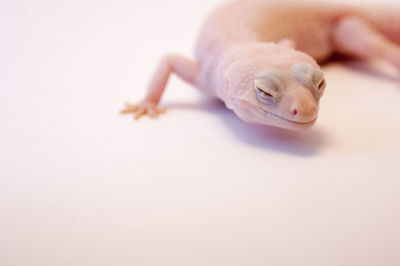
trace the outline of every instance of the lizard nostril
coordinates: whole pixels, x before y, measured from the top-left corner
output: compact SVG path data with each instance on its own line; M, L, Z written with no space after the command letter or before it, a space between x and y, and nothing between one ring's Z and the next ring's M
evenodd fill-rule
M293 115L297 115L298 113L297 109L293 109L292 112Z

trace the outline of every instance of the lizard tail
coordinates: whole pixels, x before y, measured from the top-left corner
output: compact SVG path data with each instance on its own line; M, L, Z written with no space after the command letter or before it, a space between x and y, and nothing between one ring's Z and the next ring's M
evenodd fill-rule
M369 23L390 40L400 45L400 6L395 6L391 7L371 7L363 9L364 8L358 9L358 14L363 18L367 20Z

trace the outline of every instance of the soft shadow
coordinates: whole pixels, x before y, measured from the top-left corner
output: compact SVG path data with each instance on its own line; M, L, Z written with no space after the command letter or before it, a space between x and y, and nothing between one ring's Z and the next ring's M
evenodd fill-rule
M206 96L201 96L200 100L198 100L194 102L172 102L166 103L163 107L167 108L169 111L174 110L187 109L205 111L213 113L226 109L223 103L219 100L215 98L211 98Z
M249 124L239 119L234 113L227 110L221 110L219 115L236 136L242 141L257 148L274 150L299 156L312 156L317 154L320 148L327 143L327 134L315 128L310 129L306 131L292 131L280 128L269 126Z
M400 72L395 70L395 68L392 69L395 71L387 71L371 64L365 61L360 60L356 60L352 58L338 55L334 55L331 62L338 62L348 69L352 71L358 72L366 75L371 76L391 82L395 82L396 83L400 81ZM328 63L322 65L325 66L329 65L329 61Z
M204 111L211 112L216 115L230 128L232 133L236 136L238 140L247 144L261 149L274 150L284 153L300 156L312 156L317 154L321 147L326 146L328 142L327 137L327 132L314 128L304 131L294 131L268 126L248 124L240 119L231 111L227 109L221 101L208 98L195 103L171 103L166 105L167 108L172 109L178 109L182 108L187 109L196 109Z

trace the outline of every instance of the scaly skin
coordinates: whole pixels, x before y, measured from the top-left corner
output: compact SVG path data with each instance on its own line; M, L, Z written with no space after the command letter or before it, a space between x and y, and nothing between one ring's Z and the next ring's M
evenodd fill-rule
M326 61L336 52L361 59L381 58L400 68L400 8L378 8L362 9L349 6L295 3L286 0L277 2L266 0L238 0L227 4L217 9L209 16L200 33L196 46L195 61L176 55L165 56L161 61L149 85L147 97L135 105L127 104L122 113L135 113L135 119L147 114L154 118L162 111L157 107L170 75L173 72L187 82L207 93L219 98L244 121L251 123L270 125L295 130L310 128L317 119L319 100L322 95L326 85L319 63Z

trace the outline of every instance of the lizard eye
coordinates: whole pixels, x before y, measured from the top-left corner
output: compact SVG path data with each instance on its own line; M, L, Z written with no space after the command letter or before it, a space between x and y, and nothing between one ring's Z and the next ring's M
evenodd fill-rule
M321 79L323 80L319 83L318 87L318 91L323 91L321 90L325 89L326 85L326 80L325 79Z
M277 91L272 89L267 86L264 86L261 81L257 80L256 79L255 84L256 96L261 103L268 104L274 103L277 95Z
M320 82L315 85L316 89L316 95L318 98L322 97L323 94L326 86L326 80L323 78Z
M326 86L326 80L325 80L323 72L319 70L315 70L313 74L313 78L312 80L316 98L320 98L323 94L324 90Z

